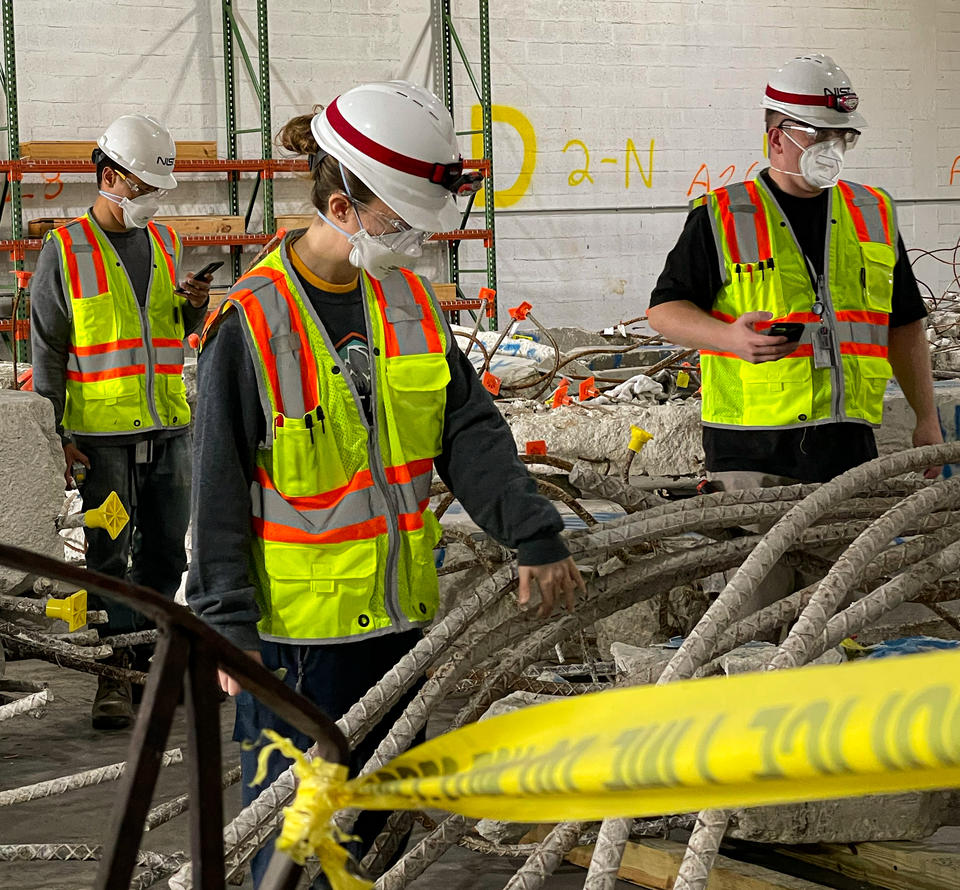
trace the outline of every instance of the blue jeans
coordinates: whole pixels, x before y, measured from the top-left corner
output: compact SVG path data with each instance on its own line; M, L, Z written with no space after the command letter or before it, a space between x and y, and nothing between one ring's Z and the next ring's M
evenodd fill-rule
M286 668L285 683L314 702L333 720L338 719L419 641L422 632L413 631L349 643L302 646L261 641L261 653L265 667L270 671ZM258 752L266 742L260 739L260 730L269 728L290 739L300 750L306 750L314 742L278 717L250 693L240 692L236 698L235 742L254 742L253 748L241 752L242 800L246 807L290 765L291 761L276 753L271 755L266 778L260 785L249 787L256 772ZM420 687L414 686L351 753L350 772L354 776L370 757ZM358 861L375 840L390 814L385 811L364 811L359 815L353 833L361 839L359 843L346 845ZM252 863L254 886L259 886L272 854L272 841L256 855ZM329 887L322 875L313 884L314 890Z
M86 509L100 506L112 490L116 491L131 519L114 541L104 529L86 529L87 565L90 569L150 587L172 600L186 568L185 536L189 522L191 481L191 435L187 433L153 442L152 461L139 464L135 462L134 446L98 445L94 439L78 439L77 446L90 460L90 467L80 491ZM88 601L90 610L107 609L110 622L99 627L101 636L138 631L153 626L142 614L124 604L90 594Z

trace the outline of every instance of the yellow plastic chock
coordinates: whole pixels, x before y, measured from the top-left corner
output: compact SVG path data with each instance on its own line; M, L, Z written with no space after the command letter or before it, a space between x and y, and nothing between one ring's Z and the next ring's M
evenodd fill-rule
M50 599L46 601L45 608L46 617L63 620L67 623L69 632L73 632L86 625L87 599L87 592L84 588L63 599Z
M638 453L642 450L645 445L654 438L652 434L639 427L632 425L630 440L628 446L629 450Z
M129 520L129 516L116 492L112 491L99 507L88 510L84 513L84 525L89 528L102 528L106 530L112 539L116 539Z

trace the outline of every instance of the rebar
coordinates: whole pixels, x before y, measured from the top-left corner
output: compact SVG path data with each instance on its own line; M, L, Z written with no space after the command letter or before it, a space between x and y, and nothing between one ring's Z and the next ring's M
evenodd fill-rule
M145 831L153 830L185 812L189 809L189 794L184 794L158 805L149 811L145 820L144 827ZM239 764L223 774L220 787L227 788L241 780L241 770Z
M41 647L51 655L61 655L86 660L101 659L111 657L114 651L108 646L87 647L74 645L58 640L54 637L36 632L25 630L10 622L0 621L0 636L18 645L24 643Z
M42 716L48 704L53 697L49 690L44 689L4 705L0 706L0 722L25 714L30 714L35 717ZM5 792L0 792L1 799Z
M111 781L116 781L125 774L127 762L119 762L110 765L12 789L0 791L0 807L8 806L53 796ZM162 753L161 767L182 763L183 758L181 748L175 748Z

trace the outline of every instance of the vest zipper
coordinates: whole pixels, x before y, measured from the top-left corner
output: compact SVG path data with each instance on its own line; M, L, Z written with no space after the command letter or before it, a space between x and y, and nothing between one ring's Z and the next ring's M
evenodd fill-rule
M146 233L150 247L151 257L151 262L145 302L140 311L144 342L147 354L146 377L147 398L148 406L154 425L161 430L163 426L156 408L155 381L155 355L149 321L149 310L152 288L155 272L155 265L152 261L154 257L156 247L152 233L148 229ZM124 271L133 292L132 283L124 265ZM134 298L139 308L139 303L134 293Z
M824 312L820 315L821 325L829 329L831 336L832 365L831 370L831 409L833 421L840 422L844 420L843 408L844 402L842 361L840 357L835 314L828 283L829 277L829 261L832 232L832 213L833 189L828 192L823 274L817 276L812 264L803 252L792 226L773 194L758 176L758 186L764 189L778 211L781 219L790 234L799 253L807 262L811 279L811 290L816 282L815 301L822 303Z
M379 413L377 409L377 358L375 354L364 275L360 273L363 307L369 353L371 394L370 398L371 412L367 445L371 474L384 501L388 528L388 548L384 579L384 605L393 626L399 630L407 629L409 624L400 607L399 598L398 566L400 542L399 517L388 486L380 448ZM359 406L361 416L366 424L362 406Z
M843 422L845 418L844 406L845 402L843 366L840 351L840 345L836 323L836 315L829 286L829 265L832 236L832 209L834 190L830 189L828 193L826 213L826 227L823 270L818 282L818 297L824 302L826 321L831 334L831 349L833 361L831 369L831 398L834 422Z

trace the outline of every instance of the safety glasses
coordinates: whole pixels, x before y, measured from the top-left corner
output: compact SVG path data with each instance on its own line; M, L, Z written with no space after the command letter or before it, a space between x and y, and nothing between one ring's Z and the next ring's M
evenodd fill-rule
M364 211L378 220L384 227L383 231L376 234L370 233L372 237L380 238L387 237L392 248L405 253L412 248L420 248L434 233L412 228L407 222L400 218L388 216L351 197L351 202L359 209Z
M852 128L819 128L795 122L784 121L777 128L783 130L789 130L806 134L810 140L811 144L822 142L830 139L837 138L844 142L847 149L851 149L856 145L861 132Z
M145 195L155 195L158 197L162 197L167 193L167 189L159 189L139 183L126 176L118 170L114 171L122 181L123 180L129 190L133 193L134 197L139 197Z

